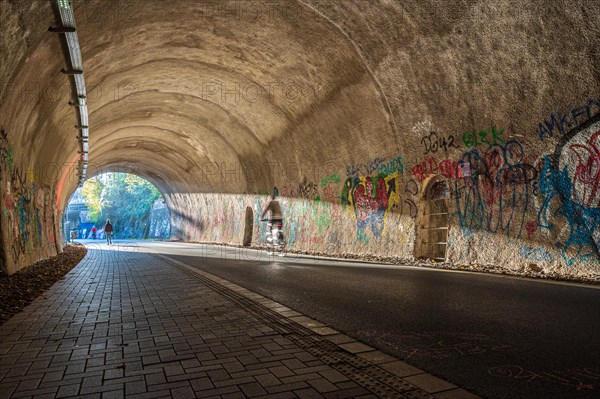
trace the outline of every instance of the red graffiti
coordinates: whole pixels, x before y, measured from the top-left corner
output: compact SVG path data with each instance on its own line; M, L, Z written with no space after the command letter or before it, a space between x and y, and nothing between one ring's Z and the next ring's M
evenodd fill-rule
M600 206L600 129L591 137L587 144L572 144L569 148L574 152L578 159L578 164L575 171L574 183L577 189L580 189L583 194L579 200L588 207L596 207Z
M531 239L532 234L536 232L538 228L538 223L535 221L527 221L525 229L526 227L527 238L530 239Z
M468 164L460 164L456 161L448 159L438 162L433 157L429 157L422 162L414 166L412 169L413 174L421 183L427 176L438 173L449 179L456 180L470 175L470 168Z
M324 188L324 194L325 200L332 202L337 202L335 201L339 199L339 194L337 194L337 192L332 186L328 186Z
M357 186L354 192L354 202L357 213L357 219L362 223L366 222L370 215L378 211L387 209L388 207L387 185L383 178L378 179L375 197L372 196L373 190L371 177L367 177L364 186L362 184Z
M4 197L4 205L6 210L13 210L14 208L14 204L11 196L7 194L5 194Z

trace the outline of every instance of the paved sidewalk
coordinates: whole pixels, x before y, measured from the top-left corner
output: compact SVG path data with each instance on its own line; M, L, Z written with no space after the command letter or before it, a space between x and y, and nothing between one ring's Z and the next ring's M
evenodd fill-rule
M116 398L120 397L145 398L171 397L180 398L377 398L475 398L463 390L371 348L290 309L229 282L165 257L141 253L93 249L77 267L19 314L0 327L0 398L61 398L65 397Z

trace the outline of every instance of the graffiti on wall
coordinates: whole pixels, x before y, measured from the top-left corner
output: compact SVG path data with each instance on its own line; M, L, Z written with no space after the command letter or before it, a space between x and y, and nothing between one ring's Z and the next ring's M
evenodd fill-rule
M13 151L8 139L6 131L0 127L0 182L2 193L2 214L4 222L3 227L6 239L5 254L16 263L20 262L25 255L34 253L42 257L50 256L53 252L53 245L55 241L54 230L54 200L55 192L47 186L38 183L37 178L33 170L27 168L25 172L18 166L13 158Z
M478 230L483 230L495 233L500 232L512 238L521 238L526 222L526 214L533 191L533 184L538 176L537 170L525 161L525 152L522 145L518 141L512 140L502 144L491 145L484 150L479 147L474 148L465 153L458 164L463 165L469 165L469 173L455 180L454 191L462 194L455 195L458 220L461 227Z
M370 176L380 168L385 161L383 158L378 157L368 162L363 164L347 165L346 172L348 177L356 178L360 176Z
M356 219L360 238L366 240L365 230L369 228L375 238L380 237L384 229L384 217L391 203L397 203L396 192L396 177L394 176L387 178L381 175L376 177L348 177L344 184L341 199L343 206L352 206Z
M419 163L413 166L411 170L413 174L418 180L420 182L424 181L430 175L440 174L448 179L453 180L460 179L470 176L470 164L463 162L458 162L450 159L446 159L438 162L434 157L430 156Z
M551 138L556 134L562 136L564 135L573 129L577 128L583 123L589 120L594 116L600 113L600 99L589 99L587 102L568 111L564 111L558 110L543 121L538 124L537 129L537 134L542 141L547 137Z
M300 197L306 200L319 200L318 185L314 182L310 181L309 182L305 176L303 180L299 185L298 190Z
M540 180L540 189L543 200L538 216L539 228L554 232L555 245L562 249L562 256L569 266L577 262L597 262L600 256L600 114L586 123L574 129L560 140L553 155L545 157ZM568 227L568 236L562 240L558 231L566 223Z
M435 131L432 131L421 139L421 143L424 147L424 155L433 154L437 153L438 151L442 151L447 152L453 148L459 148L453 135L444 135Z
M375 176L348 177L344 183L340 197L342 206L353 211L356 221L358 238L364 242L368 242L370 237L377 238L381 237L385 229L386 218L391 212L400 216L407 215L414 219L417 215L417 207L413 198L418 192L418 187L413 179L404 183L397 172L391 175L380 174Z
M297 197L302 198L308 200L320 200L319 193L319 188L317 183L310 181L305 177L304 177L301 183L288 183L281 186L281 191L277 190L277 193L282 195L284 197Z
M331 184L340 183L341 181L341 174L339 173L334 173L328 177L321 179L321 186L322 188L326 187Z
M402 175L404 174L405 166L405 160L403 156L399 156L387 162L382 163L377 169L377 173L380 174L391 175L395 173Z
M464 145L467 149L478 146L494 145L499 144L506 143L502 136L504 135L504 129L497 130L493 127L487 130L480 130L482 131L472 130L471 132L467 132L463 133L462 137Z

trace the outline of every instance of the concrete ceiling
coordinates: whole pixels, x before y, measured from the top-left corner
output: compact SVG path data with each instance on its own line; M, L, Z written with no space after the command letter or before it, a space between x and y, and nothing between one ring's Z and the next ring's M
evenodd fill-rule
M547 106L538 97L549 92L548 81L568 82L570 71L585 71L583 80L572 83L564 93L551 92L548 103L557 104L584 93L598 92L598 67L591 50L598 41L576 23L585 15L598 27L598 17L585 9L599 7L588 1L578 1L559 19L572 28L570 33L555 32L544 24L556 17L540 5L540 13L549 17L544 22L527 10L511 8L511 2L459 1L443 9L438 2L352 1L219 2L210 3L185 0L111 1L73 1L89 96L90 138L90 176L104 171L130 170L153 181L164 193L189 192L247 193L271 187L274 181L285 181L287 176L274 176L272 162L287 163L278 169L293 173L297 181L320 166L322 175L377 156L392 156L414 146L410 138L411 128L420 121L433 119L437 125L451 129L465 129L483 120L487 124L502 117L524 130L534 118L513 106L516 96L536 115L547 115ZM75 113L67 104L71 90L68 78L58 71L66 65L60 37L45 30L57 21L48 1L3 3L2 19L9 35L3 35L2 44L6 54L0 73L2 78L0 120L14 142L15 156L27 160L34 171L54 170L54 177L65 176L65 164L70 164L78 150ZM588 39L576 43L577 65L568 58L560 68L548 61L534 68L535 61L558 56L567 46L567 37L579 34ZM75 189L77 178L67 178L60 194L61 205ZM533 25L549 34L534 43L528 32ZM497 90L504 86L506 95Z

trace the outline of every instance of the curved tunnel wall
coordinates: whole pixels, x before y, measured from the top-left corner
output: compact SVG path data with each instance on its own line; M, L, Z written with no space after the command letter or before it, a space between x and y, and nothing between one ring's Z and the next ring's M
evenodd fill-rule
M191 3L183 1L118 2L108 11L101 1L74 2L89 94L90 130L90 175L109 170L130 170L150 180L162 191L171 211L173 239L241 243L246 206L254 208L256 220L275 187L283 204L287 236L293 249L337 254L364 253L409 258L415 255L415 241L423 223L423 185L434 176L446 180L449 189L447 255L452 262L501 264L517 271L533 263L548 272L579 275L598 274L600 156L595 115L600 113L600 73L598 60L600 7L596 1L526 1L464 1L449 5L435 1L327 1ZM58 36L45 31L56 19L47 3L36 8L18 3L3 3L0 20L8 29L0 40L6 55L0 69L2 81L0 124L4 130L2 176L3 211L1 219L6 269L10 272L58 251L56 224L77 180L69 166L77 156L76 119L66 103L71 93L67 78L58 72L65 65ZM255 219L255 238L265 234Z

